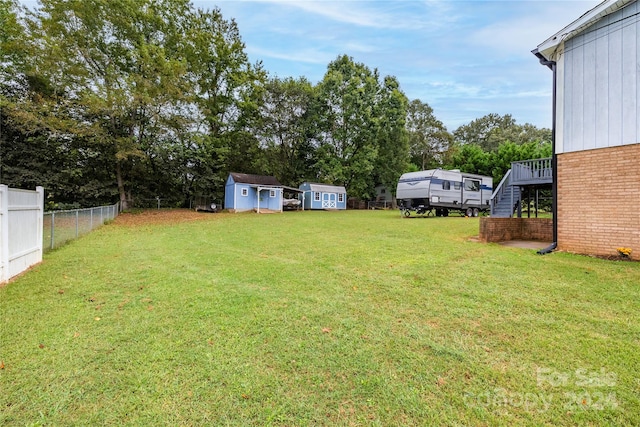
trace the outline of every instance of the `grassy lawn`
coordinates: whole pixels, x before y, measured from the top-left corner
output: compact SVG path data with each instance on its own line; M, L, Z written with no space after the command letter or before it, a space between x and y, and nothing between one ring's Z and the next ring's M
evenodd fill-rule
M164 223L126 222L131 213L47 255L43 263L0 290L0 425L276 425L280 426L355 425L637 425L640 418L640 263L608 261L563 253L539 256L535 251L469 241L478 231L478 219L456 217L404 219L395 211L348 211L344 212L296 212L273 215L239 214L202 214L202 220Z

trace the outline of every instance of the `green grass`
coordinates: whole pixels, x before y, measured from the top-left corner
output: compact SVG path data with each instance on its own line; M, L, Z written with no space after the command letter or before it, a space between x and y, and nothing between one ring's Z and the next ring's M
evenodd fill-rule
M43 263L0 290L0 361L0 425L276 425L280 426L355 425L635 425L640 419L640 263L608 261L563 253L539 256L535 251L469 241L478 231L478 220L460 217L403 219L393 211L350 211L342 212L295 212L276 215L215 214L197 222L126 227L113 223L46 255Z

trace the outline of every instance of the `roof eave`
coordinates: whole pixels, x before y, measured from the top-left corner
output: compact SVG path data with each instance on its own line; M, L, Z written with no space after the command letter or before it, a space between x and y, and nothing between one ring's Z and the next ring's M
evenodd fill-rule
M606 0L585 13L579 18L568 25L561 30L550 37L538 46L535 50L547 60L553 61L557 59L554 55L562 43L570 39L581 32L586 28L604 17L621 9L628 4L636 0Z

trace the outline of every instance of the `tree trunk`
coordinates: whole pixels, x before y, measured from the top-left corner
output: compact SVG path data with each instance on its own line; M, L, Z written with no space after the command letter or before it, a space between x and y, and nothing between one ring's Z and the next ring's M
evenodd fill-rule
M118 189L120 197L120 210L127 210L128 206L125 189L124 185L124 181L122 176L121 161L117 159L116 164L116 176Z

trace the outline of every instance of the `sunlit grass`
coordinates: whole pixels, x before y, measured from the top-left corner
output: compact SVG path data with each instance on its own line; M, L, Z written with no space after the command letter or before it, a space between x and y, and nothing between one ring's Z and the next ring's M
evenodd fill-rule
M44 263L0 290L2 329L0 337L0 425L122 425L633 425L640 417L639 299L640 265L559 253L541 257L532 251L470 241L478 232L478 219L456 217L403 219L394 211L351 211L343 212L296 212L273 215L208 215L203 221L133 227L111 224L46 255Z

